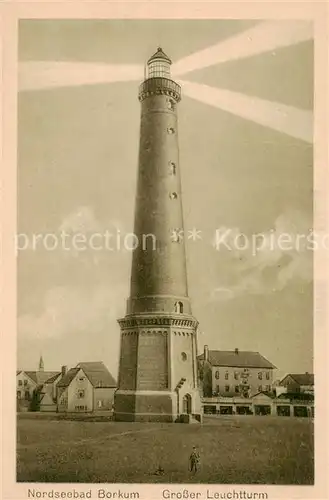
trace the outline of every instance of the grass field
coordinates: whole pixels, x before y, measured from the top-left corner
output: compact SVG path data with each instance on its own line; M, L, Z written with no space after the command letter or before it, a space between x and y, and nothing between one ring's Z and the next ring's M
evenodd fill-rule
M29 482L140 483L189 483L246 484L313 484L313 423L308 419L277 417L222 416L218 417L205 417L204 425L170 424L150 424L56 420L18 417L17 427L17 480ZM194 478L188 470L188 458L193 445L197 446L201 454L201 469ZM160 464L165 470L164 476L158 476L153 473Z

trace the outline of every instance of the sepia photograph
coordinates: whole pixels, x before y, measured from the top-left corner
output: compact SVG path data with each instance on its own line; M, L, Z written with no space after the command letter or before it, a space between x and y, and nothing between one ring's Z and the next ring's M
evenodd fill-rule
M90 498L86 484L209 484L206 497L163 489L161 498L268 498L265 493L245 493L241 496L220 496L211 489L217 485L314 485L314 423L317 416L314 402L317 380L314 362L314 251L329 251L329 239L316 231L313 222L314 189L313 176L314 30L312 19L19 19L17 57L17 324L16 409L17 419L16 482L29 484L29 498L38 498L38 483L83 483L86 489L75 497ZM97 498L143 498L132 492L109 493L101 486Z

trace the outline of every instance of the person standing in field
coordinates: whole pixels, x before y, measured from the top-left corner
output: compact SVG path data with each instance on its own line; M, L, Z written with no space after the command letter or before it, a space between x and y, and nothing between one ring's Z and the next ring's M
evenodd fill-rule
M200 455L197 451L195 446L193 446L193 449L191 454L189 460L190 471L194 473L195 475L198 470L200 465Z

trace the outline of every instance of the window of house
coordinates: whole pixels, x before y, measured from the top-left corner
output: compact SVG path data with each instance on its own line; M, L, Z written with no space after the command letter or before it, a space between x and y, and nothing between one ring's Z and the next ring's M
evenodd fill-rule
M235 393L239 393L239 386L235 386Z
M172 127L168 127L167 130L168 134L170 134L170 135L175 133L175 129Z
M267 392L269 392L271 388L269 385L268 386L267 384L265 388Z
M187 355L184 351L183 353L182 351L181 356L182 361L186 361L187 359Z
M85 394L85 391L83 390L79 390L78 393L78 398L80 399L84 398Z
M18 383L19 386L22 386L22 380L19 380Z
M28 382L27 380L24 380L24 386L27 386Z
M225 388L225 392L229 392L230 388L229 385L226 385Z
M102 400L98 400L98 404L97 402L98 408L100 408L104 405L103 404Z
M238 374L239 376L238 372L235 372L234 375L234 377L237 381L238 378Z
M262 372L259 372L258 375L258 379L261 380L262 380Z
M169 171L171 175L176 175L176 164L174 162L170 161L169 164Z
M225 375L225 380L228 380L229 376L228 372L226 372Z
M21 391L17 391L17 398L20 399L21 399Z
M215 378L218 379L219 379L219 375L220 376L218 369L215 373Z
M30 395L29 391L25 391L25 399L28 400L30 399Z
M268 372L266 372L266 379L269 380L270 378L270 373Z
M173 200L178 198L178 196L176 192L172 192L171 194L170 192L169 198Z
M80 376L79 381L84 381L85 379L85 377L81 377Z
M261 392L262 390L262 386L260 386L262 385L258 386L258 391Z

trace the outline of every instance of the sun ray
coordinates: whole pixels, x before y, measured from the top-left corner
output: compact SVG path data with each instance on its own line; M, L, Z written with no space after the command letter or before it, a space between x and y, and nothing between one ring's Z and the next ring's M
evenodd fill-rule
M119 65L71 62L45 61L32 61L30 62L20 62L19 67L18 86L20 91L29 91L72 86L77 86L128 81L142 80L143 76L143 65Z
M202 69L217 64L233 60L249 57L265 52L274 50L278 48L296 44L313 38L313 22L296 20L292 21L284 20L278 21L265 21L233 37L220 42L214 45L194 53L181 59L173 64L172 71L174 76L183 75L194 70Z
M182 86L183 93L187 96L209 105L213 106L240 117L257 123L293 137L311 143L313 142L313 113L308 110L302 110L280 103L264 100L258 98L227 90L213 87L188 81L178 81Z

